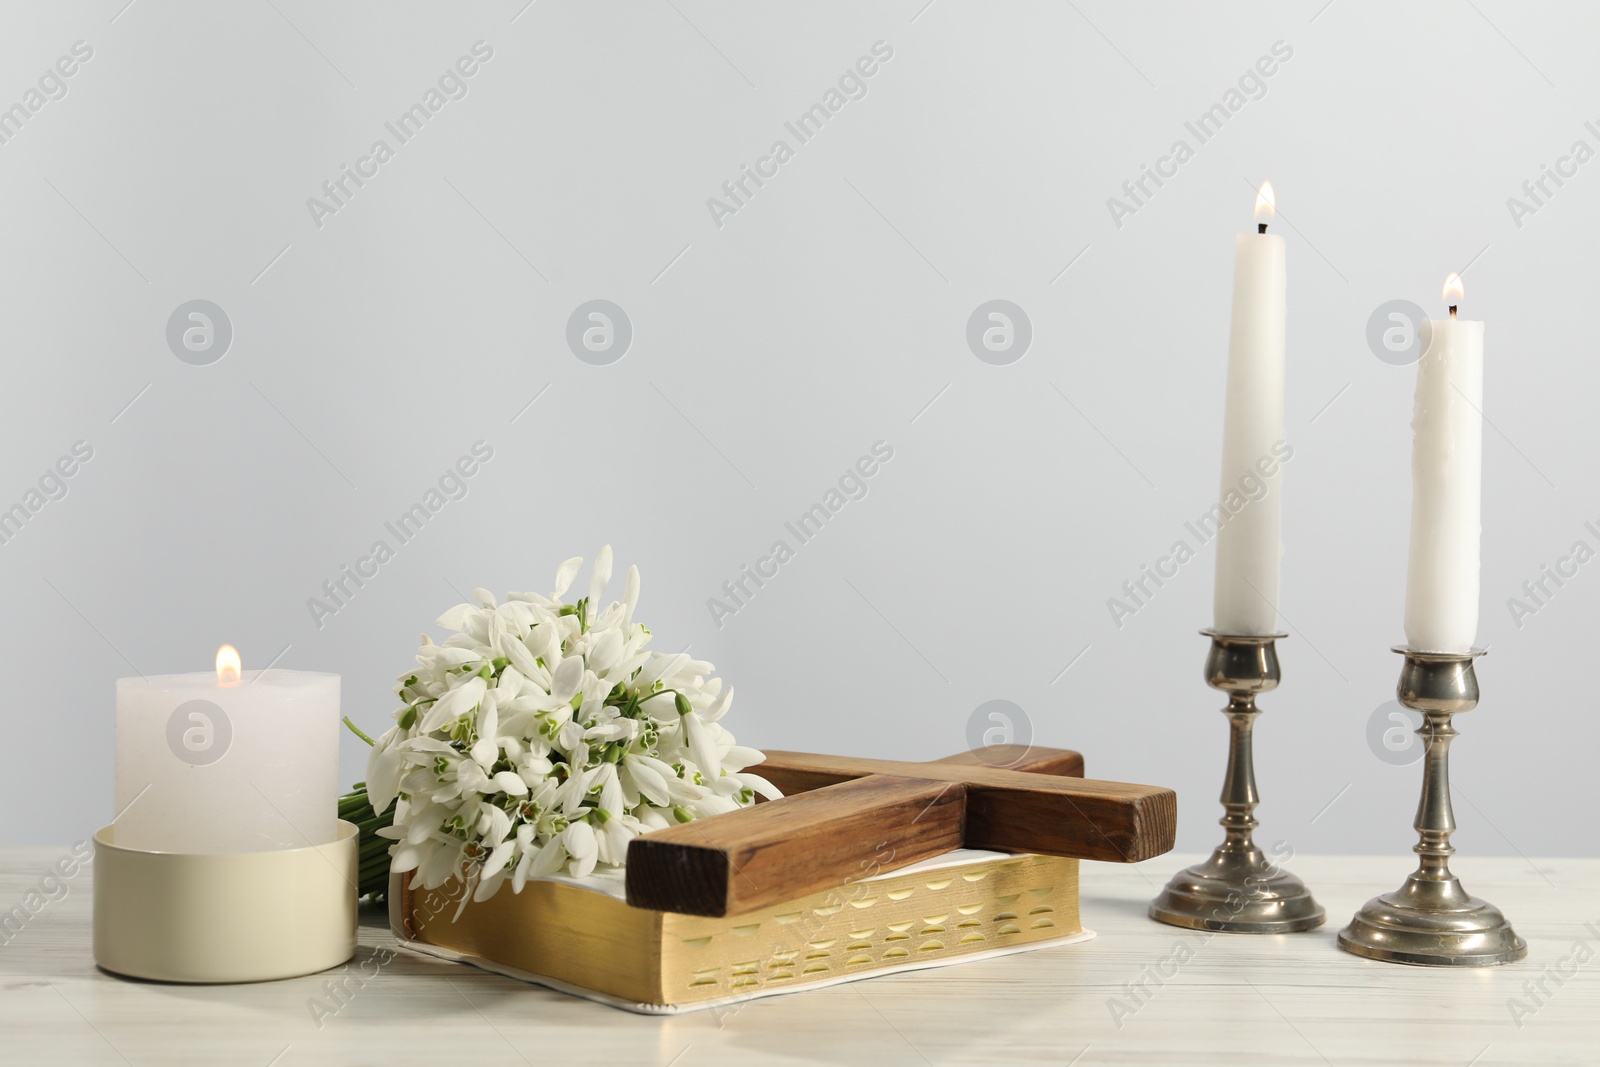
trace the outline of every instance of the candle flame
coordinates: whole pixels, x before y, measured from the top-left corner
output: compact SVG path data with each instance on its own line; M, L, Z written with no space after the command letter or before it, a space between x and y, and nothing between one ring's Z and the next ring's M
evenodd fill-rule
M1453 272L1448 275L1443 287L1443 299L1447 305L1457 305L1461 303L1464 295L1464 285L1458 273Z
M1263 181L1259 188L1255 202L1254 213L1255 220L1259 222L1272 219L1275 214L1275 194L1270 181Z
M215 662L218 687L233 687L240 683L242 663L239 652L231 645L225 644L218 649Z

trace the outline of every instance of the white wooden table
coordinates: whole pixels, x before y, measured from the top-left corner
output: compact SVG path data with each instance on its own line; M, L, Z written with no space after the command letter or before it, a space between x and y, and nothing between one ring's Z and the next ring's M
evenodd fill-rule
M730 1012L654 1018L636 1016L395 948L382 914L365 914L359 954L347 971L343 1008L317 1025L310 1003L315 997L334 1007L329 975L246 986L177 986L121 980L99 972L91 962L91 869L68 882L22 929L0 931L0 1064L327 1065L494 1065L862 1063L876 1067L951 1063L1160 1064L1434 1064L1461 1067L1506 1064L1600 1064L1600 860L1461 859L1456 867L1469 889L1503 907L1532 948L1528 960L1505 968L1440 970L1371 963L1336 950L1334 933L1369 896L1400 884L1409 855L1379 858L1301 857L1294 865L1329 911L1328 926L1288 936L1205 935L1156 924L1145 918L1145 903L1173 871L1198 857L1167 856L1135 868L1084 864L1084 921L1101 935L1085 944L762 1000ZM64 848L0 851L0 911L23 903ZM1529 1010L1514 1021L1513 999ZM1147 994L1129 993L1142 978Z

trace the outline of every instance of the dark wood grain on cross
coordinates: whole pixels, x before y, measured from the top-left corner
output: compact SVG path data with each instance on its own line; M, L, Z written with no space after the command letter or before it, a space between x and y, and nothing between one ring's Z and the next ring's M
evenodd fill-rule
M630 842L626 872L627 901L637 907L716 917L742 914L816 892L839 888L870 874L895 869L963 847L1117 862L1138 862L1172 849L1176 824L1176 796L1166 788L1084 779L1082 756L1068 750L998 746L924 763L771 751L757 770L786 794L783 799L646 834Z

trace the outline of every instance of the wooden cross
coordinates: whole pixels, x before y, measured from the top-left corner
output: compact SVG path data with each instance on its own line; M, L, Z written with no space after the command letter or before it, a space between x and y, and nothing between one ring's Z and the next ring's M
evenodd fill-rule
M963 847L1133 863L1171 850L1176 826L1176 793L1165 788L1083 779L1083 757L1072 751L1021 746L996 746L924 763L770 751L757 770L786 794L783 799L646 834L631 841L626 870L627 901L636 907L716 917L736 915L858 881L868 872L892 870Z

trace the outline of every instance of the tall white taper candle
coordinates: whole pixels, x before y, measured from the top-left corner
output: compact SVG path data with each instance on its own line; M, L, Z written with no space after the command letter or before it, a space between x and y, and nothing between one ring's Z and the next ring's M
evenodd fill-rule
M1452 273L1446 283L1445 299L1451 306L1450 318L1428 321L1423 354L1418 364L1413 422L1413 493L1404 625L1408 645L1417 650L1458 653L1470 650L1476 636L1480 579L1481 465L1484 323L1456 318L1455 310L1463 292L1459 277Z
M1284 373L1286 342L1286 262L1284 238L1263 232L1237 235L1219 506L1213 628L1225 634L1260 635L1276 631L1281 545L1280 459L1284 457ZM1271 183L1264 183L1257 200L1257 218L1271 217L1273 206Z

